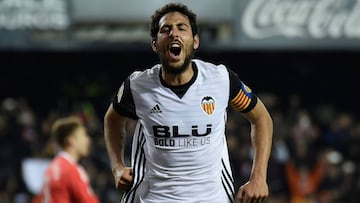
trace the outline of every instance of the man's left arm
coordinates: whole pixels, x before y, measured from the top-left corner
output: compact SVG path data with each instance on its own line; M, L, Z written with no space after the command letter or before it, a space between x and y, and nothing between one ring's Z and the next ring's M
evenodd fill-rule
M241 200L241 202L248 202L252 199L257 199L262 200L266 198L269 194L269 189L267 183L267 173L268 163L271 151L272 143L273 126L273 122L271 117L268 111L262 101L258 98L257 102L254 108L250 111L242 114L250 123L251 127L251 138L252 146L254 151L253 156L253 163L249 181L242 186L241 186L237 195L237 199Z

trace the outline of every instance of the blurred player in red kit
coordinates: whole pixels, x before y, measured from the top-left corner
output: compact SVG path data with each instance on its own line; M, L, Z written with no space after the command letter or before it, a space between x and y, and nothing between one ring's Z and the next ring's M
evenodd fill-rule
M32 203L73 203L75 202L98 203L99 201L97 197L94 193L91 187L88 175L82 166L78 162L81 158L85 157L89 154L91 141L85 127L80 119L76 117L64 117L66 118L61 118L54 122L51 131L52 135L60 149L59 153L54 158L46 170L43 186L40 194L33 198Z

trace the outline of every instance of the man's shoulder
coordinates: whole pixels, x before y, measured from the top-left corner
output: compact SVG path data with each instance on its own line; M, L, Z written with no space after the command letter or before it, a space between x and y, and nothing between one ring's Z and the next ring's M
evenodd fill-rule
M199 71L226 71L227 69L225 65L221 64L216 64L213 62L206 61L199 59L193 59L193 63L194 61Z
M137 70L131 73L129 77L129 78L133 80L134 79L135 79L143 77L148 77L157 76L159 74L160 66L159 64L155 65L153 67L142 70Z
M46 170L46 174L50 176L58 177L59 178L63 177L68 176L75 170L72 169L76 168L72 163L63 157L61 156L55 156L48 166Z

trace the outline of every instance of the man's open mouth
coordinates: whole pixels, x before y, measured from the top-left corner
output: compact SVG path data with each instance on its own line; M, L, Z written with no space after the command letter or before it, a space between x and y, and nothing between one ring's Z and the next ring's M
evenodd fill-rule
M172 44L169 51L171 55L175 56L179 56L181 52L181 48L179 44Z

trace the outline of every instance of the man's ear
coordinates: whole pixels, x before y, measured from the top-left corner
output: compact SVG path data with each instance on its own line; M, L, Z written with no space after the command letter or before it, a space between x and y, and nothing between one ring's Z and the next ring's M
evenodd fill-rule
M199 35L197 34L193 37L194 39L194 45L193 47L196 51L199 47L200 43Z
M156 40L154 38L151 40L151 44L152 50L156 53L157 53Z
M65 142L66 142L66 146L69 147L74 145L75 141L75 140L74 136L68 136Z

